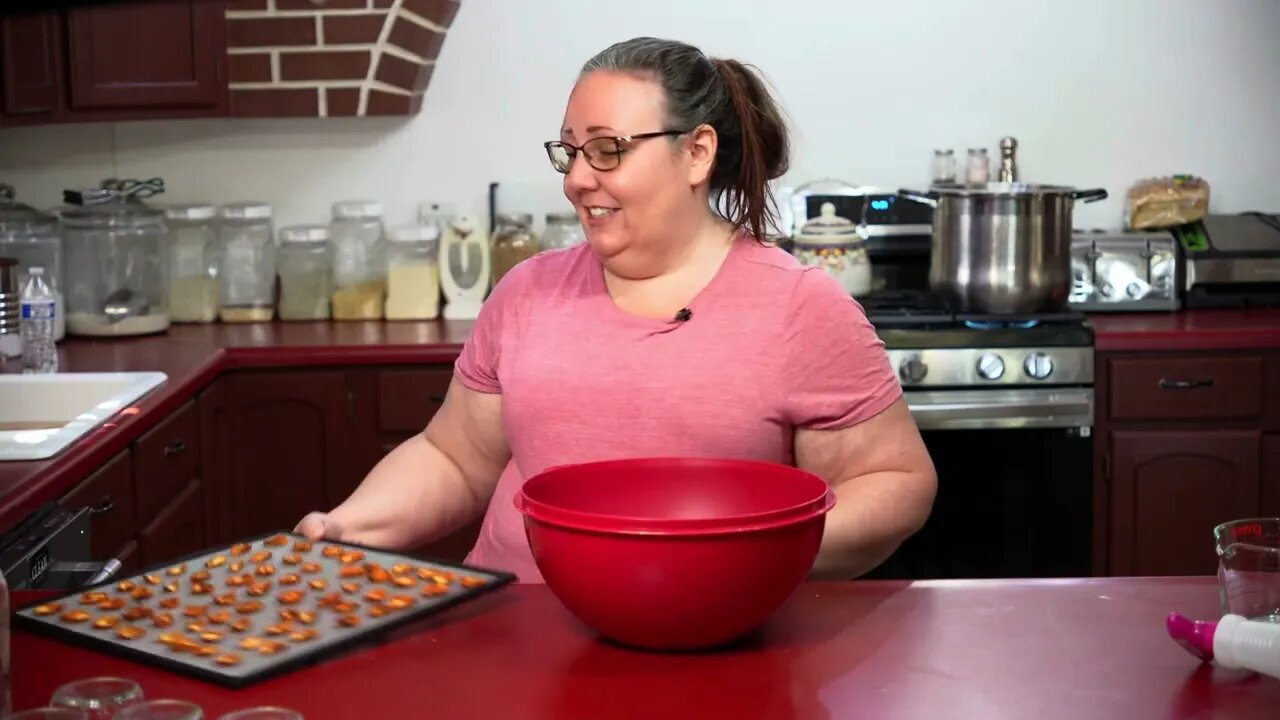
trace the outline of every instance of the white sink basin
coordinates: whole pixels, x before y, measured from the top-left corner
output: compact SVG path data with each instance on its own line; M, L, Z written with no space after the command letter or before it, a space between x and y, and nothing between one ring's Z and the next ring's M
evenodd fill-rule
M14 375L0 375L0 460L35 460L51 457L88 432L126 408L167 379L162 372L120 372L116 373L65 373Z

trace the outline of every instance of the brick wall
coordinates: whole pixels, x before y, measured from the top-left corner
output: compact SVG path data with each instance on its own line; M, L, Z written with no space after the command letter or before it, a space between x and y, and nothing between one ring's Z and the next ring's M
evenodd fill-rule
M418 111L447 29L458 11L458 0L230 0L226 11L231 114L242 117L411 115Z

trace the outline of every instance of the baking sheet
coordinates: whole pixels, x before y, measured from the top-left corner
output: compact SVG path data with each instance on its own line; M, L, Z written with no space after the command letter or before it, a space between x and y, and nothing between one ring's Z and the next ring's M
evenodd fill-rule
M231 687L241 687L329 658L352 643L367 642L390 630L494 590L514 580L513 574L462 565L447 564L347 543L325 541L309 544L301 536L280 531L205 551L91 588L71 593L19 611L14 618L16 626L82 646ZM144 608L148 616L127 621L123 615L131 608ZM143 630L142 636L126 640L119 633L126 626ZM85 621L68 623L63 614L83 610ZM155 615L168 612L173 624L157 628ZM184 649L176 651L173 632L189 640ZM278 643L278 651L270 654L260 649L266 642ZM117 618L111 628L94 627L103 618ZM218 660L232 654L240 661L227 666ZM248 619L245 630L232 629L232 622ZM293 591L302 595L295 603L282 594ZM248 637L259 641L255 648L242 647ZM290 611L294 617L286 623L281 611ZM260 601L259 611L243 603ZM220 633L219 637L199 637L204 632ZM312 587L312 581L323 582L323 588ZM56 604L53 614L40 614ZM344 582L358 585L343 590ZM188 628L194 621L201 629Z

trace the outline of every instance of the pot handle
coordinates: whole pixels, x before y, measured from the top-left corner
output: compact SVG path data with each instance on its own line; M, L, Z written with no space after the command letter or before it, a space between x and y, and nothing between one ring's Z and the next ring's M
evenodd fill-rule
M937 205L936 197L930 195L930 194L912 190L904 189L898 189L897 195L904 198L925 204L936 209Z
M1100 188L1085 190L1072 190L1070 194L1073 200L1082 200L1085 202L1092 202L1104 199L1108 197L1107 190Z

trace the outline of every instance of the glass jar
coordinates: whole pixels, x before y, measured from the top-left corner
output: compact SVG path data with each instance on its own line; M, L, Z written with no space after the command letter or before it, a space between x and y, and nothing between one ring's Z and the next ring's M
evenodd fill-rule
M507 272L520 262L538 253L541 249L540 241L532 229L532 213L501 213L496 216L497 227L492 242L492 260L493 282L495 286Z
M329 227L321 225L296 225L282 228L279 233L279 267L280 293L279 316L281 320L327 320L330 316L332 257Z
M414 225L389 229L386 251L388 287L385 311L387 320L425 320L438 318L440 306L440 283L438 261L440 230L434 225Z
M546 250L565 248L585 242L586 236L576 213L572 212L552 212L546 214L546 228L540 242L541 249Z
M104 201L92 204L67 206L60 212L62 237L64 246L68 334L84 336L128 336L163 332L170 326L168 232L163 212L135 198L114 194Z
M187 204L171 206L166 209L166 219L169 230L170 315L174 323L210 323L218 317L218 272L217 238L215 225L216 207L210 204Z
M272 223L272 209L269 204L258 202L243 202L225 205L221 209L218 231L220 318L223 322L266 322L273 319L275 310L276 252Z
M935 149L932 166L932 183L937 184L954 184L956 180L956 172L957 168L955 156L952 149Z
M969 148L968 153L968 162L966 180L967 184L987 184L990 176L990 163L986 148Z
M56 217L39 211L28 205L16 202L11 187L0 185L0 257L9 257L18 261L18 289L25 288L27 281L27 270L31 267L44 267L44 277L55 296L55 341L61 341L65 335L66 311L63 293L62 246Z
M333 204L331 211L330 235L333 248L333 278L332 315L335 320L367 320L383 318L386 277L386 266L383 258L383 209L381 203L365 201L341 201Z

